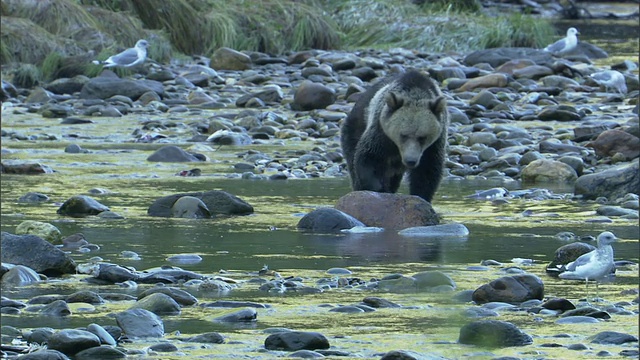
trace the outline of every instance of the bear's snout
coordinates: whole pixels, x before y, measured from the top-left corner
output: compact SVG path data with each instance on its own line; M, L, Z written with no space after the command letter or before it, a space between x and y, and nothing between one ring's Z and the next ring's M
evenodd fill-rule
M418 163L419 163L419 159L416 159L413 158L409 159L405 159L404 158L403 163L408 169L412 169L416 167L417 167Z

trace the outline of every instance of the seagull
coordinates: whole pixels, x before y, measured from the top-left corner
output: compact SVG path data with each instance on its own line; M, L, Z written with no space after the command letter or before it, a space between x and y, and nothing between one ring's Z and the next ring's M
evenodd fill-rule
M102 65L105 67L131 67L142 63L145 61L147 54L147 48L149 44L146 40L142 39L138 40L134 48L129 48L118 54L114 55L110 57L104 61L94 60L93 63L97 65Z
M567 30L566 37L559 40L554 43L549 45L542 50L552 53L554 55L560 56L569 52L576 48L578 41L577 36L579 33L577 29L572 27Z
M615 89L618 93L623 94L627 93L626 81L623 74L615 70L604 70L590 75L588 76L592 79L599 85L605 87L606 92L610 89Z
M588 291L588 282L591 280L596 282L596 297L598 297L598 281L609 275L614 267L613 250L611 244L617 240L616 236L612 233L607 231L599 234L597 240L598 248L579 257L574 261L566 265L565 271L559 274L559 278L571 280L584 280Z

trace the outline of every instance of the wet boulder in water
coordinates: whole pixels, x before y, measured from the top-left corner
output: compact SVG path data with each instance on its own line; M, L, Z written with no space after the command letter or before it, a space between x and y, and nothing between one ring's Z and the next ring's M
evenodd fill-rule
M531 336L523 332L517 327L511 323L502 321L492 320L482 320L473 322L462 327L460 331L458 342L462 344L467 344L485 347L502 347L523 346L532 344L533 340Z
M196 162L201 161L199 158L177 146L173 145L164 146L157 150L147 158L147 161L154 162Z
M386 193L379 193L371 191L353 191L342 197L338 201L335 208L348 214L354 217L369 227L379 227L387 229L404 229L410 227L437 225L439 221L438 217L431 204L418 196ZM385 209L385 211L380 211L380 209Z
M89 348L82 351L74 355L74 360L84 360L107 359L122 359L128 356L121 350L112 346L105 345L101 345L101 346Z
M301 218L297 225L297 229L301 230L317 232L335 232L344 229L349 229L358 226L365 226L364 224L352 216L334 208L323 208L315 209Z
M130 338L158 338L164 336L164 326L161 318L157 315L145 309L129 309L115 315L116 321L125 335Z
M40 277L34 270L22 265L16 265L8 271L2 275L2 286L21 286L31 284L40 281Z
M542 280L537 276L530 274L522 274L524 275L507 276L494 280L487 284L481 286L475 290L472 296L473 301L480 304L491 302L520 303L528 300L535 299L542 300L544 296L544 286Z
M105 211L109 211L110 209L89 196L81 195L75 195L65 201L57 211L57 214L75 217L83 217L97 215Z
M331 348L328 339L320 333L316 332L292 331L283 331L285 332L280 332L269 335L265 340L264 345L266 349L273 350L295 351L304 349L308 350L325 349Z
M135 281L139 279L139 274L133 272L126 268L119 265L114 264L100 263L91 274L97 279L108 281L113 283L120 282L130 281Z
M189 196L200 199L206 206L211 214L232 215L247 215L252 214L254 210L251 205L236 196L224 191L212 190L213 191L186 193L176 194L163 197L156 200L148 209L147 213L149 216L166 217L172 217L172 207L180 197Z
M174 299L167 295L162 293L153 293L137 301L130 309L145 309L154 313L158 315L178 315L182 312L180 306Z
M39 273L50 275L56 275L68 273L75 273L76 267L76 263L70 256L43 239L34 235L16 235L5 232L2 232L1 239L1 262L26 266ZM29 252L25 252L24 249L29 249Z
M49 339L47 345L49 349L57 350L68 355L73 355L83 350L94 347L100 346L100 339L94 334L84 330L68 329L64 329L53 334Z
M190 306L195 304L199 301L194 296L187 292L181 289L175 287L162 286L158 286L144 291L138 295L138 301L152 294L157 293L161 293L169 296L179 304L185 306Z
M67 303L63 300L56 300L42 307L39 312L43 315L59 317L71 315L71 311Z

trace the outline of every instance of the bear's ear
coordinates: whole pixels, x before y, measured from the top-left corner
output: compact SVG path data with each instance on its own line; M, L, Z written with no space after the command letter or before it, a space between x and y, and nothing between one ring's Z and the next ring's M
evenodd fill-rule
M394 111L400 108L404 103L404 99L400 96L393 92L388 92L385 96L385 100L388 107L393 111Z
M429 103L431 110L434 114L440 114L446 111L447 111L446 106L446 101L444 96L440 96L435 99L430 101Z

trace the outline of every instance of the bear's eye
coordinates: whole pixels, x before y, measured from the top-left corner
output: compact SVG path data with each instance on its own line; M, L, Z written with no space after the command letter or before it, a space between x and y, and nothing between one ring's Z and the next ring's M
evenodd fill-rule
M417 137L417 139L418 143L423 144L426 142L426 137L424 136L421 136Z
M402 135L400 135L400 139L403 143L404 142L408 141L409 137L409 135L400 134Z

